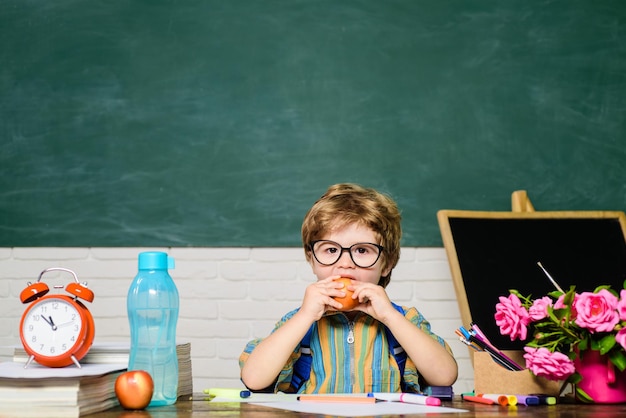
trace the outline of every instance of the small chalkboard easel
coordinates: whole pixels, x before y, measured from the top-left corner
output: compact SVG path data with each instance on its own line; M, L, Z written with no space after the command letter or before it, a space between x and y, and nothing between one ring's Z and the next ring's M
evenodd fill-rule
M574 284L581 291L593 291L598 285L607 284L619 291L623 287L626 276L626 215L619 211L535 211L525 191L517 191L512 194L512 212L440 210L437 215L443 241L450 267L463 324L467 328L473 322L477 323L490 340L500 349L522 349L523 342L513 341L501 335L494 319L495 309L499 296L507 296L510 289L516 289L525 295L540 297L556 289L539 266L539 261L564 291Z

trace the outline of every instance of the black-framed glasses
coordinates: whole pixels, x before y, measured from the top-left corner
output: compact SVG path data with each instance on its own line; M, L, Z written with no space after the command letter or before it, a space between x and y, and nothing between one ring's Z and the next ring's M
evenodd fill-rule
M341 257L344 251L347 251L355 265L362 268L368 268L376 264L384 248L380 245L372 243L358 243L354 244L349 247L343 247L336 242L328 240L318 240L309 242L309 247L317 261L321 264L327 266L335 264Z

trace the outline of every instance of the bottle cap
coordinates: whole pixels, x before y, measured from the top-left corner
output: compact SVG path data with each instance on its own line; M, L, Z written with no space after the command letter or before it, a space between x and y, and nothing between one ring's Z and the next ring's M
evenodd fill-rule
M139 254L138 261L138 268L141 270L165 270L174 268L174 259L163 252L143 252Z

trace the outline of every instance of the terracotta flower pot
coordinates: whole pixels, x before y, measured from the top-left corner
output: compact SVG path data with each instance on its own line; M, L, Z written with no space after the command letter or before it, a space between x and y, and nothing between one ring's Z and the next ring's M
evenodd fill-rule
M582 353L582 359L580 355L574 360L575 368L582 375L582 380L575 387L581 389L591 397L594 403L614 404L619 403L626 403L626 371L620 372L610 361L608 357L600 355L599 351L587 350ZM584 401L577 393L577 400Z

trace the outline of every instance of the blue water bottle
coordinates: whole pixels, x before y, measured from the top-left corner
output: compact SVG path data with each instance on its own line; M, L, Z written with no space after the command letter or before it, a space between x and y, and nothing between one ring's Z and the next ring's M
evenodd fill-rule
M174 268L174 260L163 252L141 252L138 258L138 272L130 287L127 298L127 306L131 339L128 370L145 370L151 375L154 382L154 393L149 406L170 405L176 403L178 388L178 364L176 348L176 330L179 308L179 295L175 284L168 272L168 268Z

